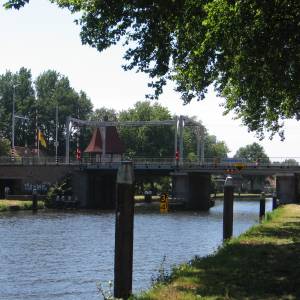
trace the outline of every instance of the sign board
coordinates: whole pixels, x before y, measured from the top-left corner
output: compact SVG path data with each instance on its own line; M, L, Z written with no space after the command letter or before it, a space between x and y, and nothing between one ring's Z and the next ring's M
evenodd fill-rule
M168 195L167 193L163 193L162 195L161 193L160 202L160 212L163 213L169 212L168 211L168 205L169 207L168 203L169 205L168 201L169 203Z

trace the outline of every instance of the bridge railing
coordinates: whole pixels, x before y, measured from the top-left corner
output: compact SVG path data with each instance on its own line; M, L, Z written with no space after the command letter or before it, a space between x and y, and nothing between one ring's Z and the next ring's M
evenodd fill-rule
M230 167L234 168L239 166L244 167L292 167L299 166L300 158L296 157L291 158L281 157L270 158L270 161L259 159L255 161L245 159L223 158L225 159L210 158L206 158L203 160L195 160L183 159L182 162L176 162L174 157L135 157L131 159L107 156L103 158L99 157L88 158L90 157L84 157L80 160L78 160L74 157L70 157L70 160L68 164L75 165L79 165L83 164L88 165L103 164L101 165L110 164L117 164L124 160L132 160L134 164L138 165L169 166L173 165L174 166L179 165L183 167L187 166L188 167L194 166L195 167ZM9 156L0 156L0 165L62 165L66 164L65 157L59 156L56 160L55 156L39 156L21 157L17 156L13 158Z

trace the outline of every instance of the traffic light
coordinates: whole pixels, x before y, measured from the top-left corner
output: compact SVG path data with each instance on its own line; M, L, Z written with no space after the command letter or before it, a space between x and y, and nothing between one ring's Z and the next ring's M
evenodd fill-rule
M177 149L175 156L176 161L179 161L179 151Z
M81 151L78 147L76 151L76 156L77 160L81 160Z

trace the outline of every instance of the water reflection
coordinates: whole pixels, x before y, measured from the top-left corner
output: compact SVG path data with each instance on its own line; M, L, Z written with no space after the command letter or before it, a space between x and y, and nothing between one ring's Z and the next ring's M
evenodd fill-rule
M11 214L0 214L0 234L1 238L0 257L1 262L0 279L0 300L39 299L48 300L101 299L96 290L96 281L106 282L113 279L114 241L114 212L45 212L33 215L29 212L20 212ZM209 213L177 212L162 215L156 212L148 213L136 213L135 218L134 247L134 292L149 287L151 276L155 274L165 254L166 257L166 267L186 261L196 255L206 255L214 251L222 241L222 202L217 202L215 207L211 209ZM234 235L238 235L258 221L259 203L251 201L234 202ZM270 210L271 202L267 201L266 209Z

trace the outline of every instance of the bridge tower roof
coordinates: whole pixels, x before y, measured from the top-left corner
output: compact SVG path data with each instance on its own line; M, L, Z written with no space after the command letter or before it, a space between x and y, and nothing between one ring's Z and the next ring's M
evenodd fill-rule
M115 126L110 126L106 127L106 153L111 154L122 154L125 152L125 148L124 144L121 140Z
M95 128L93 132L93 134L89 144L87 147L84 151L86 153L102 153L102 140L101 133L99 128Z

